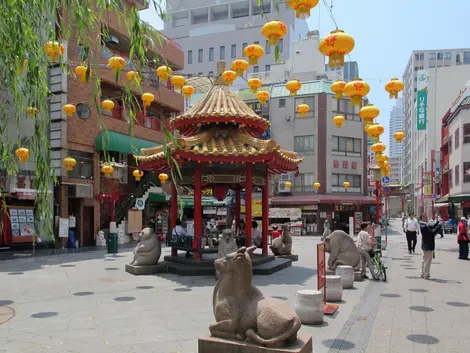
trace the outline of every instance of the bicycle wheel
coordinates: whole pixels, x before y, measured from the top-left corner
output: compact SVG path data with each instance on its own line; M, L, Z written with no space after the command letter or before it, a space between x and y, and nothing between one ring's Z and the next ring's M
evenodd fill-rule
M381 270L382 278L384 282L387 282L386 268L382 263L381 266Z

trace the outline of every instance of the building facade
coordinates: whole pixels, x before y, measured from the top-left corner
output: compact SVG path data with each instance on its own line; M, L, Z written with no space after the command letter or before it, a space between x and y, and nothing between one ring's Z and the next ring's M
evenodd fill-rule
M344 81L349 82L355 79L356 78L360 77L359 72L358 63L355 61L346 61L341 69L336 69L330 68L329 69L328 64L325 64L325 71L328 72L334 72L338 74Z
M387 148L389 157L393 158L396 157L400 158L402 155L402 143L398 143L394 138L394 134L399 131L402 131L403 127L402 122L402 118L403 102L402 98L399 98L396 103L396 104L392 109L390 113L389 128L389 143Z

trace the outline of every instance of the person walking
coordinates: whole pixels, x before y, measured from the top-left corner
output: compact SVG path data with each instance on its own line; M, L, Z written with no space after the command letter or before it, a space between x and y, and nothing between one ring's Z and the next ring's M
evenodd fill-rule
M409 218L405 221L404 230L406 234L407 241L409 254L415 253L415 251L417 240L417 235L419 231L420 227L418 220L415 218L413 213L409 213Z
M437 222L431 227L427 222L427 215L421 215L420 218L420 224L419 222L421 236L422 238L422 243L421 247L423 252L423 259L421 269L421 277L425 279L430 279L430 270L434 252L435 248L435 234L436 236L435 228L438 224Z
M437 233L441 235L440 236L442 239L444 236L444 231L443 227L444 225L442 217L438 214L436 218L440 225L439 226L437 229Z
M458 238L457 236L459 247L459 259L464 260L469 260L468 256L469 252L469 238L467 232L466 222L466 218L465 217L461 217L461 219L458 225Z
M366 265L368 266L372 277L375 279L378 279L375 268L372 262L371 256L369 254L372 249L372 244L370 235L366 230L368 223L363 222L360 226L361 229L358 235L356 245L358 249L361 256L361 273L363 278L367 279L366 270Z

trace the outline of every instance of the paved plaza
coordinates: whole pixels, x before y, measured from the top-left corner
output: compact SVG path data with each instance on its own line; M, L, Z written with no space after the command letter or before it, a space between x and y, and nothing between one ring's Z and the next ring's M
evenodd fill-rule
M180 277L171 274L137 277L124 273L124 265L130 261L132 253L127 249L115 256L98 251L74 254L5 260L0 262L0 352L35 352L116 353L171 352L190 353L197 352L197 338L208 334L208 327L213 321L211 302L214 279L207 277ZM395 221L392 226L388 249L384 254L387 263L389 279L388 283L367 281L356 283L354 289L344 291L339 311L332 317L326 317L322 326L302 326L302 331L313 335L315 353L339 352L463 352L470 341L470 332L465 328L470 314L470 281L468 277L470 262L457 260L455 235L448 235L443 239L437 239L436 259L431 268L431 276L436 280L428 281L419 278L420 254L408 255L399 221ZM319 238L294 238L294 252L299 254L299 261L289 268L270 276L255 276L255 283L265 294L287 300L294 307L296 291L300 289L316 289L316 248Z

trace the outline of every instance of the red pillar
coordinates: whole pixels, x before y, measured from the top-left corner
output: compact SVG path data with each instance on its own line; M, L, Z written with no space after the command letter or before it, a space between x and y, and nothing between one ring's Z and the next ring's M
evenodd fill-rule
M431 193L432 201L431 218L433 218L435 213L434 212L434 195L435 193L434 176L435 178L434 169L435 152L434 148L431 152Z
M237 185L236 190L235 209L235 218L236 230L240 229L239 228L241 216L241 187Z
M171 230L173 231L174 227L176 226L176 222L178 217L178 209L177 190L174 181L172 181L171 186ZM171 253L172 256L177 256L177 250L176 248L172 248Z
M380 181L376 181L376 224L378 224L380 223L381 209L380 211L381 207L380 196L381 192L380 187L381 189L381 183Z
M196 244L195 255L196 261L201 259L199 251L200 239L202 228L202 183L202 174L201 170L202 168L200 163L195 164L194 183L194 239Z
M245 246L247 247L251 246L252 242L252 190L253 186L252 179L252 171L253 165L248 163L246 166L246 172L245 195L245 213L246 229L245 233L246 235L246 239Z
M262 256L268 256L268 238L269 216L269 177L267 172L266 175L266 183L263 189L262 198Z

